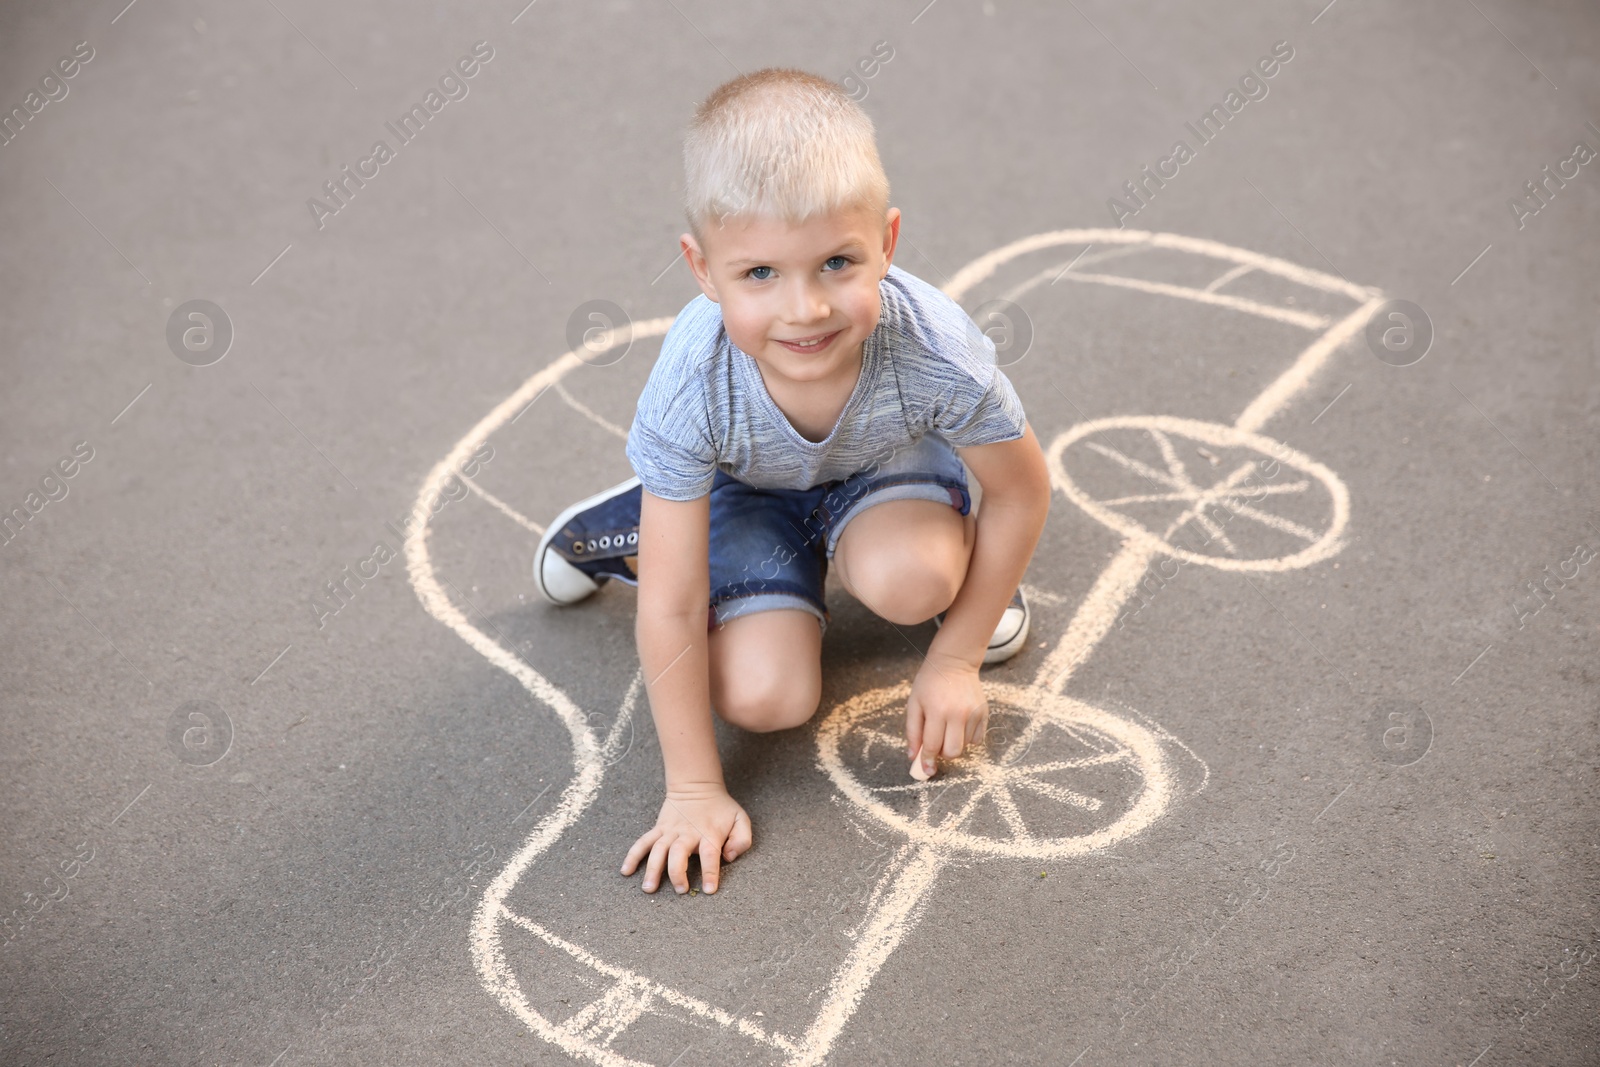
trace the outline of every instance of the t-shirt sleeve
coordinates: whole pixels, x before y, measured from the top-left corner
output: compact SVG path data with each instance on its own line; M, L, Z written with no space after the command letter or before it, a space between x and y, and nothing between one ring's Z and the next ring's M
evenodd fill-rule
M1018 439L1026 432L1026 415L1012 383L997 365L996 346L958 303L940 290L897 268L891 268L884 291L886 308L906 370L901 384L909 428L915 435L934 429L958 448Z
M703 341L701 330L687 329L674 338L675 327L663 341L662 351L641 394L624 452L645 490L659 497L677 501L694 500L709 493L717 467L718 450L712 430L703 371L710 351L695 351L697 339Z
M943 376L946 387L939 403L934 406L931 425L955 447L964 447L1008 441L1022 437L1026 430L1026 417L1019 397L1009 379L997 364L994 342L967 317L967 327L958 338L950 337L938 365L944 368Z

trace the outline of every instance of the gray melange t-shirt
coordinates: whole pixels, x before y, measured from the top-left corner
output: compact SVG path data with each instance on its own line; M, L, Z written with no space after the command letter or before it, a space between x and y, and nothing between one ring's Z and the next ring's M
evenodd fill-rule
M672 324L640 398L625 452L644 489L664 499L686 501L708 494L717 469L758 488L807 489L867 469L930 431L959 447L1014 440L1025 433L1025 414L1014 387L995 363L995 345L952 298L918 278L892 265L881 283L881 321L864 342L860 379L832 431L824 441L811 442L795 430L769 395L755 360L732 343L724 328L719 305L702 294L689 303Z

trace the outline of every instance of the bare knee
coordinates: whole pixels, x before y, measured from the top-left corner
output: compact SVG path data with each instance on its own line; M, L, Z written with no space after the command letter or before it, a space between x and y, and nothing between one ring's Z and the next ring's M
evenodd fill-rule
M820 702L820 679L779 677L775 672L736 671L735 676L725 679L719 693L713 694L713 706L726 722L754 732L769 732L797 727L810 720Z
M847 581L851 593L877 615L895 624L913 625L922 623L948 608L959 592L966 573L955 558L944 558L948 553L920 551L909 546L877 552L853 567Z
M819 707L821 686L820 652L821 633L816 616L795 609L757 613L737 618L712 633L709 646L711 702L716 712L727 722L755 732L768 732L796 727L808 721Z
M960 515L944 504L923 500L900 500L871 508L848 525L835 552L841 579L850 593L879 616L899 625L921 624L949 607L964 583L973 545L974 518Z

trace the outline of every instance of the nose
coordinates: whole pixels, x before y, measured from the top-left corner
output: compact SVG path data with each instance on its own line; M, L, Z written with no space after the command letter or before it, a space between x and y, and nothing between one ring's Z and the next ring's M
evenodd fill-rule
M831 309L827 303L823 288L815 279L803 278L792 282L789 288L786 312L791 322L800 325L825 321L831 315Z

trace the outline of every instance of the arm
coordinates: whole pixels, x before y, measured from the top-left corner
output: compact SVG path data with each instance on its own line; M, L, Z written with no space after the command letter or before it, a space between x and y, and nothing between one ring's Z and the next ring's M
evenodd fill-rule
M677 893L688 891L687 865L690 854L700 855L704 891L716 891L720 860L732 861L751 845L749 816L726 792L713 727L709 694L707 616L709 600L708 549L709 496L681 503L643 492L639 534L637 648L663 756L667 795L654 828L635 841L621 869L630 876L648 853L643 889L654 892L664 865Z
M908 706L907 738L910 757L923 752L923 772L931 775L935 756L954 757L983 735L989 709L977 676L989 641L1033 555L1049 509L1051 486L1044 456L1030 425L1020 439L964 448L959 452L983 489L973 547L964 583L948 610L914 682Z

